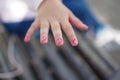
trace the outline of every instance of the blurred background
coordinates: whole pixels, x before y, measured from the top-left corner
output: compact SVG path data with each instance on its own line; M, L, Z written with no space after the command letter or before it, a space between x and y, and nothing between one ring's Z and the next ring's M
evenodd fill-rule
M120 6L119 5L120 1L118 0L113 0L115 1L111 0L87 0L92 10L92 12L93 10L95 14L98 18L99 19L104 23L107 23L111 25L116 31L117 32L118 30L118 34L117 37L120 37L120 26L119 22L120 18L119 13L120 15L120 9L119 8ZM120 53L119 48L120 50L120 46L116 45L118 47L113 46L116 44L112 43L114 44L111 44L111 49L109 44L107 45L105 45L109 47L109 53L112 53L113 55L118 54Z
M79 2L74 4L75 1L63 1L65 5L75 12L75 14L77 17L77 14L82 15L81 19L90 26L88 31L84 32L80 32L75 29L76 34L78 38L79 44L77 47L72 47L68 42L65 35L63 36L65 41L65 42L64 46L60 47L56 47L54 43L53 37L50 33L49 39L49 43L45 45L41 45L39 42L39 31L35 33L30 43L24 43L23 40L25 34L31 24L34 20L36 13L29 8L27 4L23 1L19 0L5 0L7 1L0 0L0 4L4 4L0 6L0 80L120 80L120 26L119 22L120 20L120 15L119 17L120 11L120 1L118 0L86 0L87 6L90 12L94 15L91 15L101 24L100 26L96 26L91 20L91 16L85 16L88 15L84 12L81 11L83 11L87 8L83 6L79 8ZM74 6L78 6L77 8L82 10L80 10L82 14L79 14L79 10L75 11L75 9L71 7ZM83 1L83 5L84 4L84 0L77 0L79 1ZM69 2L71 4L66 4Z
M119 29L120 29L119 21L120 17L119 16L120 12L119 5L120 1L118 0L113 0L115 1L111 0L103 0L97 1L99 0L95 1L97 0L88 0L88 4L89 3L91 8L94 12L99 18L100 19L103 21L108 23L114 26L114 28Z

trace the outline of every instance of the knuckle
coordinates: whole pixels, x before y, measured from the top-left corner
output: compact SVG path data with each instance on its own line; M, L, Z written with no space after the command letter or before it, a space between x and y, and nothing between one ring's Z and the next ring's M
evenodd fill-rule
M51 24L52 29L56 31L59 29L60 29L60 27L58 23L57 22L53 22L55 23Z
M35 22L34 21L31 25L31 29L34 29L39 27L39 24Z
M43 36L44 35L48 34L48 29L42 28L41 27L40 32Z
M32 35L31 31L28 31L26 35L27 36L31 36Z
M42 25L41 23L41 29L46 30L50 27L49 26L47 23L43 23Z
M63 22L62 25L63 29L69 31L71 27L70 23L68 22Z
M59 25L60 24L56 21L55 20L52 24L53 27L55 27Z
M31 24L33 26L37 23L35 21Z
M41 23L42 26L48 26L48 21L46 20L42 20Z
M62 37L62 34L58 33L57 34L56 32L55 37L59 38L57 37Z
M69 36L70 38L74 38L75 37L73 33L72 32Z
M35 28L34 26L30 27L29 33L30 31L30 33L34 32Z
M43 35L47 34L48 32L49 31L44 28L41 28L40 33Z
M63 26L64 30L69 31L70 29L70 27L68 26Z

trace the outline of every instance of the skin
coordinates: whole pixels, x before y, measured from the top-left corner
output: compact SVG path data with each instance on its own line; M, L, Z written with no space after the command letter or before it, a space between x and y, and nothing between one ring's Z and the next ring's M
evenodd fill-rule
M39 7L37 16L35 20L32 24L27 32L25 37L24 40L25 42L29 42L31 38L36 31L36 30L40 29L40 43L43 44L47 43L48 41L48 33L50 28L53 34L56 45L57 46L62 46L64 43L62 35L62 30L63 30L72 46L76 46L78 45L78 41L75 34L73 29L72 26L74 26L78 29L83 31L88 29L88 27L84 24L76 17L74 15L69 9L62 4L61 0L52 0L52 3L51 0L44 0L41 6Z

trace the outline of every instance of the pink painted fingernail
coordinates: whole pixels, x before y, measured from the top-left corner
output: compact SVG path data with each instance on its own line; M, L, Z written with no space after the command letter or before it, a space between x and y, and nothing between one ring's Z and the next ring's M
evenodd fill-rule
M30 40L29 37L26 36L24 39L25 42L28 42Z
M43 43L47 41L47 39L44 35L41 39L42 44Z
M72 45L75 46L78 44L78 41L75 39L72 40Z
M62 43L62 39L60 38L58 39L57 39L56 43L57 41L57 45L61 45Z

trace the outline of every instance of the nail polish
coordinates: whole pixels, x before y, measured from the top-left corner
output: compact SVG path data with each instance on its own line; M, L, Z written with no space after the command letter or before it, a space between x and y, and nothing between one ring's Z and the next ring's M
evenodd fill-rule
M24 39L25 42L28 42L30 39L26 36Z
M41 39L41 41L42 43L46 42L47 39L44 35Z
M58 45L61 45L62 43L62 39L58 38L60 39L56 39L58 40L56 41Z
M75 46L78 44L78 41L75 39L72 40L72 45Z

